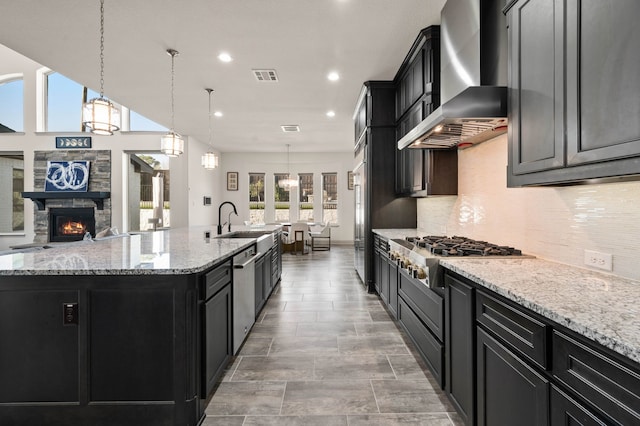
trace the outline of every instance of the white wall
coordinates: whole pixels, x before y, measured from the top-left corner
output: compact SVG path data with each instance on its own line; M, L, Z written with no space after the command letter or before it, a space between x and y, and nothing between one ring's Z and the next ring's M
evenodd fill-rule
M274 194L274 173L285 173L290 172L294 178L299 173L314 173L314 215L317 221L321 219L321 173L326 172L338 172L338 193L339 215L337 227L332 229L332 240L338 242L353 242L354 206L354 190L348 190L347 173L353 169L353 156L352 152L338 153L302 153L290 152L289 159L289 170L287 170L287 156L283 149L283 153L224 153L222 157L223 197L222 201L232 201L238 209L239 217L231 216L232 224L240 224L249 219L249 194L248 189L249 173L265 173L265 196L266 200L265 221L270 222L274 220L273 200ZM239 172L238 191L226 191L226 176L227 172ZM297 220L297 197L291 196L291 220ZM222 222L226 222L228 211L226 206L223 215ZM217 208L215 214L217 223Z
M640 269L637 264L640 254L640 182L613 183L560 187L506 188L507 136L503 135L492 140L459 152L459 195L452 197L436 197L418 200L418 225L425 233L434 234L460 235L501 244L512 245L536 256L580 267L584 266L584 250L588 249L613 254L613 273L620 276L640 280Z

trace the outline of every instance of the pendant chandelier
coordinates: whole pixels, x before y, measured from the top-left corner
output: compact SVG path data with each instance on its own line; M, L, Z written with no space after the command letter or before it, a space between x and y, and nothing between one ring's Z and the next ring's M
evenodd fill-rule
M104 97L104 0L100 0L100 96L89 101L83 105L82 118L83 127L98 135L111 135L116 131L120 129L120 112L113 103Z
M292 179L290 173L290 169L289 154L290 144L287 144L287 178L285 179L279 180L279 186L287 191L289 191L292 187L296 187L298 186L298 182L296 179Z
M203 155L201 161L204 168L208 170L212 170L218 167L218 157L211 149ZM213 91L213 89L209 88L205 89L208 93L209 100L208 111L208 122L209 126L208 130L209 134L208 143L210 148L212 148L212 141L211 118L211 94Z
M171 57L171 127L170 132L161 137L161 152L170 157L176 157L180 155L184 152L184 142L181 136L174 131L174 65L175 57L180 53L173 49L168 49L167 52Z

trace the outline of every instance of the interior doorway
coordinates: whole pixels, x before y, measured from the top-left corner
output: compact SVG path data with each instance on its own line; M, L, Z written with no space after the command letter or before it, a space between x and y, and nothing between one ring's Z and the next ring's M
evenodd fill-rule
M128 176L128 225L129 231L146 231L169 228L171 224L170 215L170 180L169 157L163 154L152 152L129 153Z

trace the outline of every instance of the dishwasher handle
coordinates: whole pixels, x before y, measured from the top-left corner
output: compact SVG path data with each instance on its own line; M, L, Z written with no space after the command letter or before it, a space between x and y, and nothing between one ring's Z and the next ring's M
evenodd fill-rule
M243 269L250 265L250 264L255 262L255 260L262 254L258 253L246 260L244 263L240 264L235 264L233 265L234 269Z

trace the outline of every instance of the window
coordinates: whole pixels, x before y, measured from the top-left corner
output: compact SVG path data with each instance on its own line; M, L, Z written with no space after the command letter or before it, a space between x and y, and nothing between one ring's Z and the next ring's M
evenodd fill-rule
M265 173L249 173L249 198L250 220L250 224L261 223L265 223Z
M136 111L129 110L129 131L152 131L167 132L169 129L135 112Z
M275 173L274 176L274 197L275 217L275 221L280 222L290 222L290 187L288 184L289 174Z
M314 222L313 201L314 203L313 194L313 173L301 173L299 176L299 220L301 221Z
M23 82L22 75L16 74L0 76L0 133L24 132L23 109Z
M20 232L24 231L24 200L20 194L24 189L24 162L22 153L4 153L0 155L0 233L7 233Z
M337 173L323 173L322 176L323 200L322 207L322 220L325 224L330 222L334 224L338 222L338 203L337 180Z
M82 124L82 107L84 102L94 98L99 97L99 94L77 83L58 73L52 72L47 75L47 115L46 130L50 132L80 132L84 131Z

